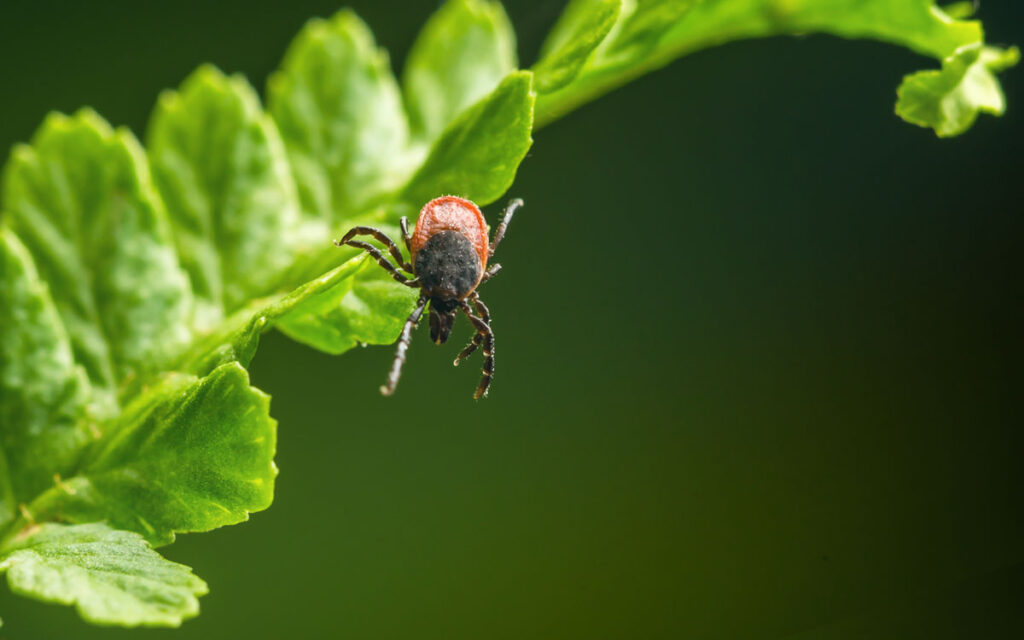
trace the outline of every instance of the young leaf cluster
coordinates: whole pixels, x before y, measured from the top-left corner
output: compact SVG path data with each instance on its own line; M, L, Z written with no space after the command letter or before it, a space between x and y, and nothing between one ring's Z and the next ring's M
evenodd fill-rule
M1003 96L995 73L1016 64L1018 53L985 46L981 22L968 20L973 10L973 3L954 3L945 11L929 0L572 0L545 44L546 59L565 61L554 69L546 69L544 61L536 67L538 89L547 88L538 98L536 119L540 127L604 93L693 51L742 39L773 36L824 33L847 38L868 38L898 45L943 62L944 69L965 63L971 51L983 49L988 52L969 72L945 71L942 83L927 80L936 72L926 71L908 76L900 87L897 114L909 122L933 128L939 136L957 135L971 126L979 111L1000 115ZM588 53L579 49L587 38L600 38L600 42Z
M174 626L195 614L206 585L187 568L165 560L154 549L183 534L241 522L273 498L276 428L266 395L250 386L246 370L261 333L274 326L298 341L337 355L360 343L393 342L416 294L330 244L330 238L358 221L390 226L439 194L457 194L485 205L503 196L532 142L531 131L629 80L694 50L742 38L815 32L886 40L942 60L942 69L908 76L899 92L898 112L906 119L951 136L967 129L979 111L1002 113L1003 97L993 73L1017 62L1017 50L1001 51L983 44L980 23L956 19L926 0L571 0L529 71L518 69L514 32L500 3L486 0L450 0L422 28L399 80L366 25L350 10L309 22L292 42L262 99L246 80L205 65L158 99L142 144L128 129L113 127L92 110L48 116L29 143L15 147L1 174L0 212L0 568L15 593L75 606L84 619L97 624Z

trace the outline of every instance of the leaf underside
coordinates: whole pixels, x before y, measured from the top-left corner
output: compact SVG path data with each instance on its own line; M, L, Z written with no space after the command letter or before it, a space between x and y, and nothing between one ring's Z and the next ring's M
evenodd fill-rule
M456 194L486 205L503 197L532 143L532 131L606 92L692 51L744 38L819 32L891 42L942 61L942 68L908 75L899 91L897 114L942 136L963 133L980 113L1002 114L1006 103L994 73L1017 63L1018 52L984 46L981 27L960 4L945 12L926 0L571 0L549 35L532 70L517 70L515 34L500 3L490 0L449 0L424 26L398 79L368 27L350 10L306 24L267 83L266 108L247 80L205 65L159 98L142 146L128 129L115 129L92 110L49 115L28 144L15 146L4 168L0 199L0 564L14 592L75 607L85 620L98 624L176 626L195 614L206 585L188 569L162 559L151 547L170 543L178 533L202 531L243 521L273 500L276 428L266 395L250 386L246 371L262 333L273 327L314 348L339 355L356 345L392 343L416 300L416 291L396 284L377 265L329 242L352 224L375 224L393 233L395 222L440 194Z
M207 592L207 585L186 567L166 560L153 551L138 534L112 529L101 522L81 525L44 524L30 529L8 543L4 560L0 562L0 572L6 572L9 585L14 592L46 601L74 605L83 619L94 624L129 626L178 626L184 620L198 614L199 606L197 598Z

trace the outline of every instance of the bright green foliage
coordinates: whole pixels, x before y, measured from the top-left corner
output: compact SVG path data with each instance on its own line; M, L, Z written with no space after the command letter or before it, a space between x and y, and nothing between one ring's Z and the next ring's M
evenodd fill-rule
M377 48L370 30L353 12L345 10L329 20L312 20L299 34L289 48L281 68L268 82L268 108L284 138L304 210L308 216L335 223L360 211L389 189L398 186L406 164L408 128L397 83L391 72L387 53Z
M348 277L340 284L308 298L285 316L277 326L280 330L294 339L327 353L340 354L359 344L387 344L395 339L417 298L418 292L405 286L397 286L390 276L369 260L351 263L353 277Z
M170 230L163 207L153 188L143 150L128 130L115 131L93 111L84 110L72 117L51 114L34 137L31 146L16 146L4 174L3 207L8 213L7 222L31 251L41 276L48 282L58 311L68 332L76 359L83 365L94 386L112 394L118 380L144 373L156 362L167 359L187 343L191 335L192 294L171 242Z
M253 297L271 292L293 259L292 252L300 232L298 199L280 136L270 118L262 111L256 93L242 77L228 78L212 66L203 66L186 79L179 91L166 91L160 98L149 128L147 144L154 177L168 212L178 250L203 311L200 325L211 325ZM323 236L322 224L316 230Z
M621 0L572 0L548 36L541 50L540 58L533 68L537 90L543 93L550 93L565 86L577 76L593 52L604 40L616 22L621 8Z
M86 422L89 384L84 372L73 360L69 338L59 318L46 286L39 278L27 250L11 232L0 228L0 426L0 457L6 460L7 471L0 481L0 526L9 521L16 512L18 501L29 499L51 484L54 473L65 473L73 467L82 447L89 438Z
M1000 114L1005 104L993 73L1016 62L1017 53L983 46L980 23L951 18L967 15L961 5L945 14L928 0L573 0L547 39L533 71L516 70L515 37L501 5L491 0L451 0L424 26L405 67L402 90L366 25L350 11L312 21L300 32L268 84L266 112L247 80L205 65L158 101L143 150L129 131L113 129L92 111L49 116L28 145L17 146L4 170L0 222L0 566L15 592L76 606L86 620L102 624L174 626L196 613L206 586L187 569L161 559L149 545L169 544L177 533L202 531L241 521L272 502L276 427L265 394L249 386L246 370L262 333L276 326L295 339L330 353L394 341L418 294L397 284L369 260L329 242L357 221L387 228L440 194L457 194L487 205L505 194L532 142L532 129L615 87L691 51L741 38L815 32L885 40L943 60L943 69L909 75L900 91L899 115L949 136L966 130L980 110Z
M741 38L820 32L850 38L869 38L904 46L925 55L940 57L964 44L981 40L983 34L979 22L953 20L934 4L933 0L831 0L827 2L804 0L709 0L698 4L667 33L662 46L686 51Z
M276 424L268 415L270 397L249 386L246 371L238 363L224 364L201 381L185 375L169 376L148 393L135 400L142 406L129 405L104 439L90 451L78 475L56 484L28 505L33 517L46 520L53 518L69 522L106 521L114 527L137 532L156 545L172 543L175 532L203 531L247 520L249 512L267 508L272 501L274 480L277 472L272 461L276 444Z
M515 35L501 4L490 0L452 0L435 13L422 29L407 59L403 76L403 87L410 120L416 136L428 142L436 138L450 121L467 107L492 91L503 78L516 68Z
M188 567L162 559L140 536L133 533L114 530L102 523L72 526L48 524L30 528L0 549L0 572L6 571L8 583L14 592L47 601L74 605L84 619L95 624L131 626L141 625L178 626L183 620L197 615L199 609L197 597L207 592L206 584L194 575Z
M677 26L693 7L702 3L695 0L638 0L634 3L624 2L624 7L617 24L614 36L607 42L602 50L602 56L605 65L613 67L628 67L636 64L654 51L659 45L668 31Z
M923 71L907 76L898 91L897 113L908 122L933 128L941 138L958 135L969 129L980 111L1001 116L1005 109L1005 99L995 73L1018 64L1020 53L1016 47L1005 50L973 44L961 48L943 61L941 71Z
M930 0L623 0L617 24L571 83L552 90L538 82L537 122L540 126L565 114L582 104L647 72L660 67L687 53L741 39L791 34L826 33L848 38L870 38L904 46L925 55L943 59L962 46L983 42L983 33L979 22L954 19L940 9ZM572 23L584 22L583 14L602 11L602 3L578 0L569 7L577 15Z
M973 16L978 7L978 0L961 0L948 4L941 5L941 10L948 16L953 19L965 19Z
M469 198L482 205L489 204L501 196L511 185L518 167L532 143L533 108L532 73L517 72L512 74L486 98L464 112L440 137L422 166L402 192L405 202L421 204L441 194L454 194Z

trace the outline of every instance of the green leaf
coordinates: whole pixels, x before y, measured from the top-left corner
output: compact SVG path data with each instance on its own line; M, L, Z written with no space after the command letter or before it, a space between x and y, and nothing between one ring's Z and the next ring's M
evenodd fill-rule
M255 352L260 335L274 327L288 325L290 331L297 323L310 322L309 316L328 313L354 287L357 280L363 278L374 279L377 274L363 268L368 261L364 253L298 287L289 293L255 301L247 307L226 319L217 330L195 344L174 366L174 370L203 375L223 364L237 361L244 365L248 363ZM330 244L331 255L351 255L351 251L340 249ZM353 335L350 342L375 342L372 338ZM407 289L391 281L391 286L400 293L393 291L388 295L400 295ZM345 340L346 333L340 329L334 329L339 340ZM327 352L338 352L337 347L328 347ZM393 335L386 342L395 340Z
M6 454L0 446L0 531L4 530L7 525L14 520L16 506L18 502L14 494L14 490L11 481L9 468Z
M450 0L425 26L405 67L402 93L367 27L351 11L308 23L268 84L268 115L245 80L205 66L161 99L150 123L148 156L127 130L114 130L93 112L50 116L30 144L17 147L4 171L0 236L0 541L0 562L16 591L76 605L88 620L111 624L176 624L196 611L195 596L206 588L184 568L161 560L145 543L166 544L178 533L230 525L271 504L275 429L266 396L249 386L245 371L262 333L276 326L293 338L334 354L362 343L393 342L418 292L395 283L364 255L337 265L354 251L331 246L328 233L353 223L386 224L447 192L487 204L504 195L531 144L535 102L534 73L515 70L515 38L500 4L484 0ZM879 39L947 60L942 69L909 76L900 92L900 114L947 135L964 130L979 111L1002 112L1003 98L992 72L1015 63L1018 53L983 47L980 24L951 17L966 15L963 5L944 12L925 0L573 0L545 44L536 69L539 124L691 51L741 38L818 32Z
M198 597L207 593L207 585L185 566L165 560L135 533L114 530L101 523L74 526L47 524L30 528L6 544L0 552L0 572L6 571L11 591L45 601L75 606L82 618L95 624L125 626L154 626L177 627L183 620L196 616L199 610Z
M937 8L932 0L831 0L827 2L814 2L805 0L709 0L699 4L679 21L660 45L661 49L688 51L741 38L761 37L784 34L827 33L848 38L869 38L907 47L919 53L934 57L944 57L962 45L980 41L983 36L979 22L954 20Z
M147 141L155 181L167 206L179 254L190 276L193 290L206 311L199 325L207 327L251 298L268 293L280 282L281 272L292 264L299 223L299 206L284 148L274 122L263 112L255 92L242 76L227 77L209 65L198 68L182 85L179 91L167 91L161 96L150 124ZM321 238L326 234L322 225L316 230Z
M953 19L964 19L972 17L978 9L978 0L964 0L941 6L941 11L949 17Z
M398 285L386 272L370 261L363 261L357 277L348 278L345 283L310 298L279 321L278 328L289 337L327 353L340 354L359 344L389 344L395 341L406 319L412 311L419 291Z
M402 199L416 208L442 194L461 195L481 205L489 204L503 195L512 183L517 169L532 143L533 107L535 96L532 87L532 73L520 71L511 74L489 95L459 116L441 135L424 163L403 190Z
M403 74L403 87L411 125L418 138L431 142L462 111L488 94L516 67L515 35L501 3L483 0L450 0L430 18L421 31L409 54Z
M191 339L189 327L193 305L188 279L178 263L164 209L152 185L143 151L128 130L115 131L95 113L85 109L73 117L54 114L48 117L29 145L16 146L6 168L3 195L9 223L33 255L41 276L48 282L58 311L68 332L76 360L83 365L95 387L106 388L112 405L115 382L150 370L180 350Z
M897 114L908 122L932 128L940 138L958 135L970 128L980 112L1001 116L1005 109L1005 99L995 73L1016 65L1021 57L1016 47L1005 50L975 44L962 47L942 62L942 69L923 71L906 76L898 91Z
M60 321L46 285L41 281L27 250L10 230L0 227L0 458L5 458L7 470L0 469L0 527L12 518L19 501L27 501L51 484L55 473L66 474L76 463L80 449L90 438L85 422L90 389L85 373L73 360L69 338Z
M268 81L268 108L283 136L303 207L307 215L324 220L333 228L339 220L352 216L371 205L380 196L400 184L407 174L409 159L406 151L408 128L397 84L391 72L386 52L377 49L371 32L353 12L344 9L328 21L317 19L310 21L291 44L281 67Z
M542 47L540 60L532 67L538 93L548 93L566 86L578 75L589 58L605 38L614 25L621 9L622 0L573 0L565 10Z
M697 0L637 0L625 6L614 34L602 52L602 66L623 66L635 64L654 50L668 31L679 24L689 11L696 5L701 3Z
M203 531L247 520L249 512L265 509L271 504L276 470L274 463L276 423L269 416L269 397L249 385L245 369L234 363L223 365L201 381L182 374L167 376L157 387L128 406L109 434L90 452L79 475L55 485L32 502L28 508L35 520L56 520L79 523L104 520L116 528L135 531L157 546L173 541L175 533Z
M848 38L870 38L906 47L920 53L941 59L963 45L982 42L981 23L954 19L935 6L932 0L832 0L825 2L797 0L634 0L624 3L616 25L572 81L556 91L541 92L537 105L537 124L542 126L606 92L691 52L741 39L790 34L826 33Z

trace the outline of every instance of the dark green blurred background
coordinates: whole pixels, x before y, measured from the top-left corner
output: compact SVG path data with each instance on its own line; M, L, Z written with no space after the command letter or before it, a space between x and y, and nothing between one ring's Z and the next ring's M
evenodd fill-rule
M482 290L495 316L499 369L490 398L472 402L480 362L454 369L449 364L468 333L465 325L446 348L435 348L420 327L398 395L388 400L376 393L392 357L391 347L373 347L332 358L270 334L253 364L254 383L273 395L272 412L280 422L279 481L275 506L241 526L182 538L165 553L194 567L212 586L201 616L176 632L88 629L70 610L0 594L6 638L589 638L1024 638L1024 525L1021 421L1022 339L1024 89L1019 68L1004 75L1010 110L1002 120L985 117L963 138L941 141L891 114L900 76L934 63L885 44L815 37L738 43L685 58L541 130L510 194L527 200L500 252L505 272ZM305 19L337 10L336 2L4 2L0 8L0 150L27 139L48 110L88 106L141 134L156 96L204 61L245 74L260 87ZM399 67L417 29L438 3L352 1ZM563 2L507 2L527 64ZM1024 6L990 1L981 8L991 42L1024 44Z

